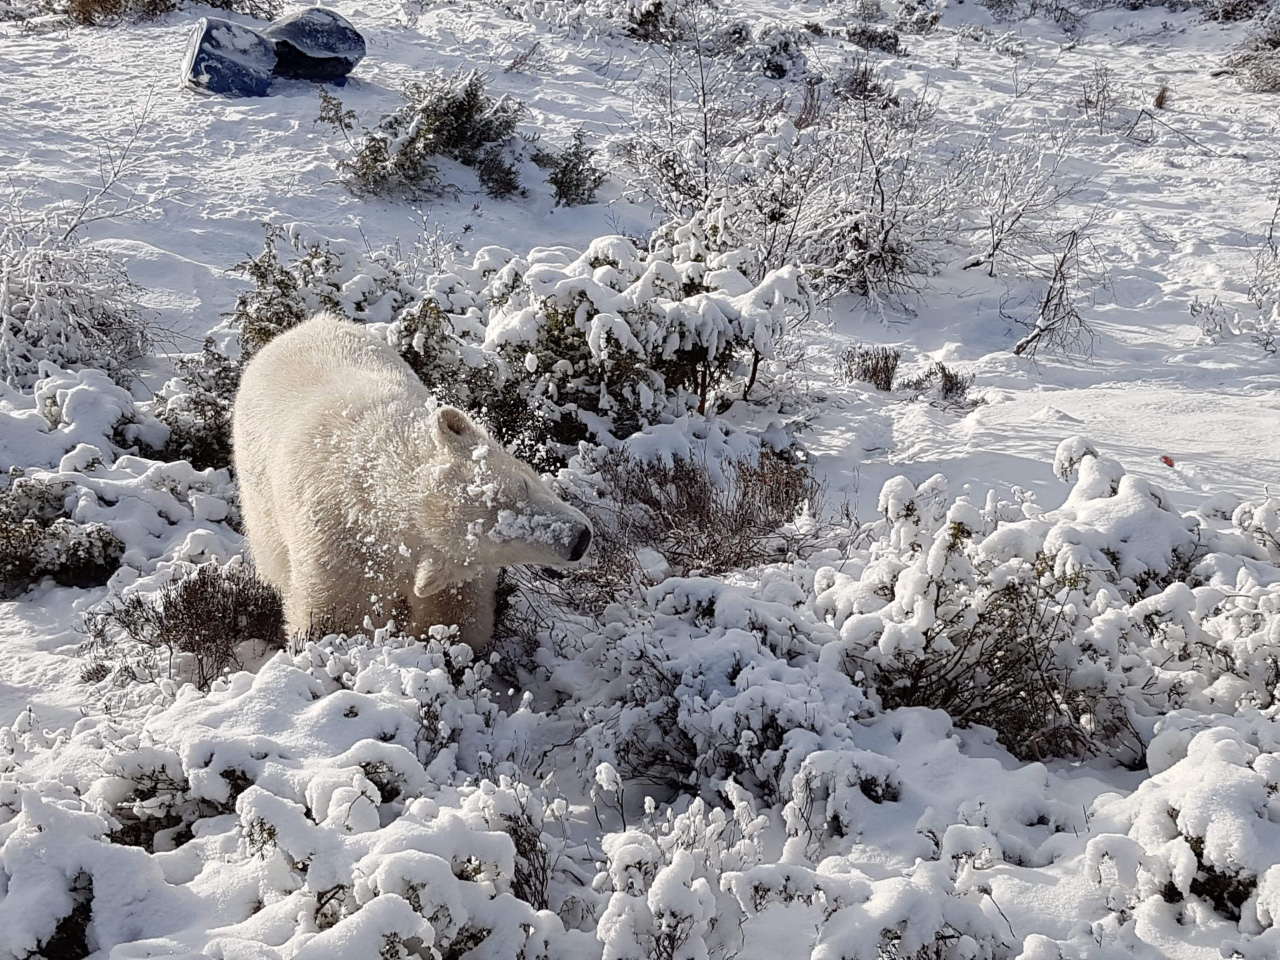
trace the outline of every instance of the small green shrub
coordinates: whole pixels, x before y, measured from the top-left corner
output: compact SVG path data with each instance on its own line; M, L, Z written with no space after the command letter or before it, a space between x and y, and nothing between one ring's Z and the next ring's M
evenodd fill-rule
M547 180L554 188L556 205L573 206L593 203L598 189L608 177L604 172L591 164L597 150L586 147L585 132L579 129L574 135L570 146L559 154L540 150L532 158L537 165L549 171Z
M854 55L835 77L832 87L836 95L845 99L887 106L896 105L899 101L893 90L892 86L866 57Z
M206 338L201 354L177 360L176 366L179 377L166 386L156 411L156 417L170 428L168 443L156 454L168 461L187 460L197 469L230 467L232 461L231 414L243 367L241 361L233 359L217 350L212 339Z
M99 26L143 22L160 18L185 6L184 0L68 0L64 3L56 2L49 4L50 12L64 13L76 24ZM207 5L216 9L264 20L272 20L280 15L283 5L277 0L208 0Z
M382 118L375 130L366 130L358 141L350 139L357 123L353 112L344 108L339 99L322 88L319 120L336 128L353 148L353 156L338 165L348 187L359 196L391 197L415 200L437 195L446 189L433 159L442 155L474 169L487 194L499 199L520 190L518 171L513 160L515 131L525 105L508 97L495 99L486 93L484 77L474 71L468 74L407 83L402 92L405 105Z
M900 34L891 28L878 27L865 23L856 23L846 28L845 34L848 41L870 51L874 50L896 56L902 52Z

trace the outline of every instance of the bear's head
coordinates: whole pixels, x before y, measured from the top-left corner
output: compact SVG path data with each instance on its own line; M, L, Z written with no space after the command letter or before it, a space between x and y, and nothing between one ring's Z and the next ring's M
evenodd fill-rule
M423 597L447 585L443 581L455 581L486 568L526 564L553 566L573 564L582 559L593 537L590 523L583 513L557 497L528 465L507 452L503 446L459 409L442 405L435 414L433 438L436 450L422 476L426 514L422 522L433 529L431 538L441 555L439 559L423 558L414 592Z

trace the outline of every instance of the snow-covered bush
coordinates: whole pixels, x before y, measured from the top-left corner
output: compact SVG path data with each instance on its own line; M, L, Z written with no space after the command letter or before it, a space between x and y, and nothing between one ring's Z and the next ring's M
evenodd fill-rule
M706 0L567 0L486 0L511 18L555 30L573 37L603 36L630 39L644 43L668 42L683 35L682 11Z
M166 460L187 460L197 469L230 467L232 460L231 433L231 412L242 369L242 362L221 352L212 338L206 338L201 353L178 359L175 363L177 376L166 383L157 394L151 410L154 416L169 429L167 442L157 455Z
M869 51L877 51L892 55L898 55L901 51L901 39L898 32L890 28L876 26L868 23L856 23L846 27L845 36L848 41Z
M805 32L792 26L769 21L749 21L735 20L727 22L709 22L696 42L712 57L729 62L738 70L748 73L760 74L774 80L801 78L810 71L804 50L809 42Z
M1239 332L1245 332L1268 353L1276 354L1280 333L1280 246L1275 235L1276 217L1270 222L1263 241L1255 255L1249 290L1249 299L1257 309L1257 316L1251 321L1244 321L1237 325Z
M900 0L893 19L893 28L901 33L922 35L931 33L936 30L941 21L941 5L937 5L931 0Z
M1251 703L1270 704L1276 649L1265 612L1275 601L1275 584L1255 577L1215 548L1201 520L1172 512L1163 493L1078 444L1065 443L1058 456L1063 475L1079 468L1079 481L1064 507L1054 513L989 500L981 507L962 497L949 504L944 480L938 476L917 488L901 479L887 484L881 496L880 539L862 571L818 571L818 606L839 629L850 669L867 678L884 703L940 706L961 723L981 712L1011 751L1032 756L1109 749L1131 759L1143 749L1136 728L1174 704L1196 702L1234 710ZM1266 510L1249 505L1238 510L1240 529L1266 528ZM1222 542L1235 553L1241 549L1239 540Z
M901 380L899 386L911 392L913 400L927 399L930 404L942 409L968 412L983 404L986 399L970 396L969 392L976 378L975 373L962 374L940 362L934 362L921 373Z
M1203 8L1205 19L1227 23L1249 20L1267 9L1270 5L1270 0L1201 0L1199 5Z
M406 84L402 92L405 105L382 118L377 126L352 143L349 135L355 128L355 113L344 109L337 97L321 89L322 110L319 119L334 126L351 145L354 155L338 164L348 186L356 195L420 199L445 189L435 162L437 157L449 158L474 169L482 186L490 196L501 199L520 190L519 176L512 159L514 131L524 112L524 105L505 96L496 100L485 93L485 81L477 71L469 73L435 77Z
M814 540L817 531L813 517L821 512L820 491L807 466L765 448L746 454L712 453L707 448L684 455L638 457L625 447L575 458L571 472L577 475L569 492L576 504L591 518L594 534L592 552L585 562L553 581L532 583L517 575L517 591L525 602L512 604L503 628L536 642L528 630L555 620L557 604L594 614L639 594L646 587L672 575L720 575L787 557Z
M898 388L908 392L913 401L928 399L929 403L942 409L968 411L984 402L981 398L970 397L968 393L974 382L976 375L959 373L940 362L929 363L923 371L910 376L898 377L898 371L901 360L901 350L895 347L857 345L846 349L839 357L841 375L846 381L871 383L877 390L888 392Z
M265 224L266 236L262 253L235 266L255 287L238 295L230 324L239 331L242 351L247 357L280 333L294 327L322 310L334 311L349 318L382 322L390 321L396 311L414 297L405 281L402 270L386 254L358 255L353 248L315 237L296 224L279 225ZM293 250L288 261L281 259L282 240Z
M1232 514L1232 522L1234 527L1263 548L1273 562L1280 562L1280 498L1270 496L1260 503L1246 502L1239 505Z
M7 2L0 2L0 20L26 20L41 16L64 17L79 25L109 26L155 20L186 6L185 0L33 0L29 2ZM206 5L220 10L265 20L276 19L282 10L278 0L211 0Z
M917 287L934 266L939 226L961 215L961 194L950 186L950 171L930 102L861 88L851 79L851 90L867 95L815 98L816 86L787 103L795 112L771 108L763 121L761 95L726 71L705 76L678 62L661 83L644 87L636 121L618 151L631 171L637 192L679 218L698 218L704 225L709 247L738 253L748 277L791 263L802 265L821 296L902 294Z
M703 247L696 226L678 227L650 253L622 237L600 238L583 252L533 251L527 260L491 250L479 253L472 274L496 267L496 256L505 261L473 295L484 313L484 348L501 359L529 405L551 425L553 439L565 445L590 434L608 445L666 417L713 413L718 404L745 396L756 383L761 363L774 358L776 345L788 326L807 311L806 289L797 269L784 267L753 283L737 270L735 258L719 256Z
M5 215L0 223L0 377L7 383L30 387L43 360L64 367L85 365L102 369L118 378L128 378L132 364L146 353L153 332L138 301L138 289L129 279L124 267L112 254L77 236L80 223L74 210L39 211L27 210L12 196L0 202Z
M1150 747L1152 776L1126 799L1110 795L1099 799L1093 812L1099 819L1098 834L1089 841L1084 866L1107 893L1109 903L1117 913L1167 914L1192 923L1211 911L1240 923L1241 930L1269 931L1254 944L1223 944L1223 952L1238 956L1264 956L1265 942L1275 943L1280 854L1280 826L1277 822L1276 785L1280 780L1280 745L1274 736L1275 719L1258 715L1200 730L1175 714L1168 719Z
M72 480L24 476L20 469L12 468L0 496L0 598L11 599L48 576L61 585L88 587L104 584L118 567L124 552L124 544L101 522L79 523L72 519L67 507L67 498L76 491Z
M593 203L597 191L607 178L605 172L595 167L592 162L596 153L595 149L586 147L585 132L578 130L567 148L559 152L540 150L535 152L531 158L535 164L549 171L547 180L554 188L556 205L573 206Z
M167 583L169 565L178 562L228 561L234 554L229 543L235 535L220 523L234 519L233 494L226 471L196 470L187 461L159 462L138 455L138 451L164 450L171 432L101 371L89 369L69 373L45 363L31 393L0 387L0 428L10 455L20 452L27 468L11 467L0 489L0 562L4 596L11 597L46 577L64 585L146 589L153 575ZM101 667L92 667L85 678L95 682L106 677ZM223 621L223 629L239 629L235 623Z
M840 69L831 82L832 93L839 98L854 101L866 102L882 108L896 106L900 102L893 92L892 85L887 81L872 61L865 57L852 56Z
M137 592L107 602L86 615L87 640L82 651L90 661L85 673L99 680L109 676L119 683L154 682L163 679L185 678L203 690L230 670L242 669L241 648L250 643L265 644L268 648L281 645L284 629L282 602L278 594L243 565L223 569L210 562L164 587L153 597Z

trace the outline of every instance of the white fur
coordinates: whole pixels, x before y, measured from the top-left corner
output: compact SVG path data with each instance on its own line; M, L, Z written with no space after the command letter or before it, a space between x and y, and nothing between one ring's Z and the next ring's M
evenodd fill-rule
M416 636L435 623L458 624L463 639L478 649L491 639L497 568L520 563L566 564L590 528L585 516L553 495L533 472L455 408L439 405L393 348L350 321L322 314L271 341L247 364L235 402L233 438L242 509L250 547L260 574L283 594L290 630L356 630L369 614L376 623L391 617Z

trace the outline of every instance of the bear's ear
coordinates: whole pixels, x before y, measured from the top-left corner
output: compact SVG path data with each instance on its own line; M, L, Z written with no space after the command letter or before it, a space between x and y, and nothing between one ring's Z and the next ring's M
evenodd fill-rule
M437 416L437 429L440 439L444 442L452 444L460 443L472 446L480 440L480 435L475 426L465 413L452 406L442 406L439 410Z

